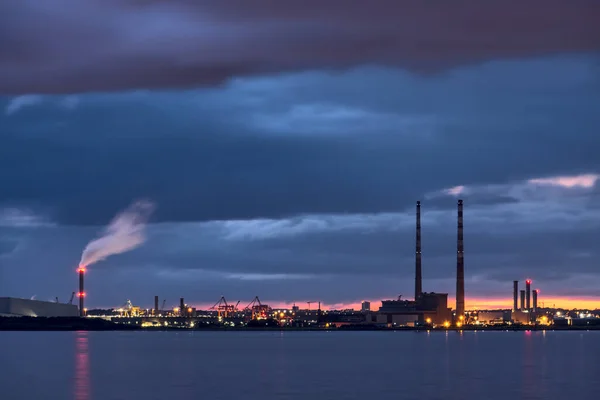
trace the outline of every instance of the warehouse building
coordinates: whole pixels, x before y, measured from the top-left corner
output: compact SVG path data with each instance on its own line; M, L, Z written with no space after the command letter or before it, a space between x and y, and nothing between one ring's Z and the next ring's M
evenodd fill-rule
M21 316L38 317L75 317L79 315L78 309L76 305L43 301L16 298L4 297L0 297L0 316L23 317Z

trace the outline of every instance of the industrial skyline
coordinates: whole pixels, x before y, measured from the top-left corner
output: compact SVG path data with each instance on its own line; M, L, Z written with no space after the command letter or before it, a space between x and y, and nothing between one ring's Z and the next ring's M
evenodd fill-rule
M0 0L0 331L3 341L0 382L1 399L257 399L399 398L462 400L593 398L600 380L600 267L600 0L362 0Z
M402 299L402 294L398 295L398 300L362 301L361 307L351 306L341 307L341 309L352 309L365 311L365 304L382 303L382 310L387 310L392 313L400 313L411 318L417 318L423 323L429 314L429 319L440 325L451 320L462 324L466 316L465 295L464 236L464 204L462 199L457 200L457 258L456 281L456 300L452 316L448 307L447 293L423 290L422 263L422 256L421 201L416 201L415 226L415 268L414 285L415 289L413 301ZM96 253L103 253L106 258L110 254L116 254L124 248L125 244L114 246L117 241L127 243L130 248L132 239L129 235L133 234L135 240L143 237L142 231L144 227L135 225L143 222L146 218L141 218L130 208L111 222L111 229L107 229L106 236L91 242L95 246L87 245L82 258L82 262L77 270L79 286L77 294L79 301L79 316L85 316L88 309L84 307L84 299L86 295L84 288L84 275L88 266L83 261L94 259L87 250L92 247ZM513 305L512 312L521 311L534 314L538 309L538 289L531 290L532 280L525 279L526 289L519 292L519 281L513 281ZM227 303L225 296L221 296L219 301L211 307L203 307L189 303L189 310L212 310L217 306L222 307L226 314L238 311L239 300L235 305ZM159 310L165 310L166 299L163 300L163 304L159 309L159 296L154 296L153 308L145 308L158 315ZM187 315L185 311L187 307L183 297L179 299L179 307L173 307L174 311L178 309L182 316ZM311 303L318 303L319 313L322 308L322 301L299 301L298 304L307 303L309 311ZM299 309L294 300L293 306L279 304L275 306L284 309ZM429 313L417 315L412 312L414 308L424 310ZM255 296L251 304L256 303L261 304L259 297ZM129 307L133 307L131 300L127 300ZM517 300L520 292L520 306ZM130 223L125 222L130 219ZM500 309L504 307L495 307Z
M600 305L599 249L600 121L595 105L600 104L600 30L597 5L592 0L554 1L532 0L518 6L499 0L490 4L466 0L463 6L444 4L434 12L420 2L383 1L376 8L360 3L342 7L343 1L267 2L229 7L222 2L172 0L110 2L92 0L54 8L39 1L17 1L0 8L0 68L0 295L48 300L67 299L77 288L75 271L87 244L103 235L112 218L133 202L146 200L156 205L141 246L97 262L86 270L86 305L108 307L130 300L151 304L154 294L175 301L182 297L208 306L221 296L246 300L258 295L272 305L317 300L335 308L416 293L414 201L422 200L422 279L424 286L447 293L450 306L456 307L459 265L456 232L456 201L465 202L464 271L465 308L512 307L511 281L532 279L546 304L587 307ZM245 21L232 31L231 23Z
M447 302L453 308L456 315L464 315L466 309L482 309L509 308L504 304L492 304L488 302L481 305L474 304L478 299L465 302L464 242L464 217L463 199L458 199L457 204L457 262L455 284L456 282L456 303ZM414 287L414 298L418 299L423 292L422 243L421 212L421 201L417 201L416 206L415 266ZM518 293L518 281L513 282L513 309L533 311L537 308L537 301L538 289L531 290L531 279L525 279L525 290L520 290L520 305L517 309ZM84 289L84 275L87 265L81 264L77 270L79 286L76 294L79 300L80 315L84 315L84 299L87 295ZM360 309L360 303L340 303L328 304L324 301L318 303L323 305L323 309ZM277 308L289 308L290 304L294 303L302 304L306 302L301 299L285 302L269 301ZM592 298L590 302L578 303L581 308L591 309L597 306ZM206 304L196 302L189 304L199 309L208 308ZM569 308L574 302L566 303L559 301L558 307ZM557 307L555 298L550 297L547 306ZM383 299L385 295L377 299L369 299L368 301L376 304ZM95 308L113 308L114 306L98 306ZM131 227L125 229L135 229L137 235L137 228ZM99 242L105 239L98 239L93 242ZM128 239L121 236L121 240ZM399 275L404 275L402 270ZM111 232L110 228L107 232Z

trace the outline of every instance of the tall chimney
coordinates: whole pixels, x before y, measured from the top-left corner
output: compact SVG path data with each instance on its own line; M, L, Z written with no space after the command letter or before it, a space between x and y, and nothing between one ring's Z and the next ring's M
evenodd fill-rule
M532 295L533 293L533 312L537 312L538 304L538 290L533 290Z
M458 209L457 240L457 260L456 295L456 314L457 318L464 316L465 308L464 279L464 258L463 235L463 201L458 199Z
M420 207L421 209L420 201L417 201L416 208L416 242L415 265L415 302L421 297L422 291L422 278L421 255L421 214Z
M520 290L520 307L521 311L524 311L525 309L525 290Z
M518 310L518 295L519 297L518 281L514 281L513 284L513 309L514 311Z
M159 315L159 309L158 311L159 303L159 296L155 296L154 299L154 315L157 316Z
M530 313L531 309L531 280L527 279L529 280L526 280L526 308Z
M181 316L185 316L185 308L184 297L180 298L180 314Z
M85 295L84 288L84 279L85 267L81 265L78 269L79 281L79 290L78 294L79 300L79 313L80 317L81 317L85 316L84 299Z
M322 319L321 304L320 300L318 303L318 310L317 319L317 323L321 323Z

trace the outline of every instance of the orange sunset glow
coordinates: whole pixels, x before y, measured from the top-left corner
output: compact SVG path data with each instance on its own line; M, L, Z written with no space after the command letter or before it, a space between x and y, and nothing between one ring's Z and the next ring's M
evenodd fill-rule
M556 308L571 309L600 309L600 299L593 297L581 297L577 298L559 297L544 298L539 300L539 305L550 308L556 306ZM512 297L508 298L466 298L466 309L472 310L493 309L512 309ZM350 309L361 310L361 302L354 303L322 304L323 309ZM381 299L376 300L366 300L371 302L371 310L377 310L381 304ZM449 307L455 308L455 300L449 298ZM300 302L300 308L306 308ZM287 307L282 304L281 307Z
M600 309L600 298L591 296L583 297L556 297L541 297L538 303L540 307L570 309ZM498 309L511 309L513 302L512 297L504 297L492 298L489 297L485 298L466 298L466 309L471 310ZM348 309L361 310L361 301L349 303L331 303L321 302L321 310L341 310ZM294 303L301 309L308 309L307 301L286 302L265 300L262 304L267 304L271 307L277 309L291 309ZM364 299L371 303L371 310L376 311L381 305L381 299ZM211 304L198 304L194 307L207 310L213 305ZM455 308L455 303L454 298L450 297L448 307ZM311 303L310 310L316 310L318 307L318 303ZM390 295L389 299L394 298Z

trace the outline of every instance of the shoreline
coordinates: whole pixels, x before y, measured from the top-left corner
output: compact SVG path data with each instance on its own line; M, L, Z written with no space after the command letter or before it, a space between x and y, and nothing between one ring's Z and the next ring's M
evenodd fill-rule
M339 327L232 327L214 325L210 326L198 326L193 328L183 327L143 327L135 325L121 324L105 320L74 317L70 318L14 317L0 317L0 331L128 331L167 332L171 331L180 332L201 332L205 331L216 332L243 332L262 331L291 332L355 332L370 331L393 332L467 332L471 331L478 332L507 332L512 331L516 332L529 331L581 331L600 330L600 326L551 326L501 325L484 327L474 326L432 328L420 327L394 327L390 328L372 325L347 325Z

